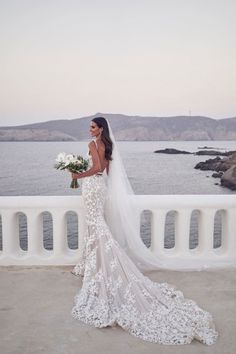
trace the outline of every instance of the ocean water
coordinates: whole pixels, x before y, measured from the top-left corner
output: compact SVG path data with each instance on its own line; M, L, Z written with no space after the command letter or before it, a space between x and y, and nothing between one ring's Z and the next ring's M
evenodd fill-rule
M195 170L194 166L199 162L211 157L188 155L177 155L157 154L153 151L169 147L193 152L198 150L198 147L205 146L211 146L222 150L220 151L236 150L236 141L201 141L197 142L187 141L180 142L166 141L157 142L153 141L149 142L118 142L119 149L129 178L132 186L136 194L228 194L236 193L217 185L218 179L211 178L212 171L205 171ZM68 188L70 181L70 173L59 171L53 168L55 158L59 152L74 153L85 155L87 151L87 142L0 142L0 164L1 168L0 179L0 195L4 196L17 195L76 195L80 194L80 189L76 190Z
M236 141L151 141L149 142L117 142L129 178L135 194L236 194L236 193L218 185L219 180L211 177L212 171L201 171L193 168L199 162L212 157L208 156L155 154L155 150L171 148L193 152L198 151L199 147L210 146L221 151L236 150ZM41 195L81 195L81 189L70 189L70 174L53 168L57 154L63 152L85 155L87 151L87 142L0 142L0 164L1 168L0 179L0 196ZM78 244L77 225L77 219L75 215L68 213L68 244L70 248L77 248ZM45 248L51 249L53 243L51 214L44 213L44 244ZM150 243L150 211L144 211L140 223L141 236L148 247ZM174 247L174 213L167 215L166 226L166 234L165 247ZM27 225L25 215L19 214L20 231L19 235L21 248L27 249ZM190 247L197 247L197 215L193 214L191 228ZM220 245L221 223L220 213L216 218L214 243L216 248ZM0 248L1 246L1 224L0 226Z

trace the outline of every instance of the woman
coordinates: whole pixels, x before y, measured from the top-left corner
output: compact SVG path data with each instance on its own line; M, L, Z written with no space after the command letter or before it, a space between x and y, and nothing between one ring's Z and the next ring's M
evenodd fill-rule
M169 345L189 344L194 338L205 344L211 345L216 341L218 334L215 330L211 315L202 309L192 300L185 299L182 293L166 283L157 283L144 276L138 268L138 264L145 263L145 254L149 257L150 264L154 262L146 249L141 255L134 251L135 244L141 252L141 245L133 235L130 223L125 227L125 216L132 216L129 212L128 198L124 197L123 179L116 176L124 177L124 169L117 153L117 147L108 122L102 117L92 119L90 126L90 134L95 140L89 143L90 168L85 172L77 174L72 173L72 178L84 178L82 186L82 194L84 202L86 223L85 246L80 260L73 270L73 274L83 276L83 284L74 299L74 306L72 310L72 317L96 327L102 327L119 325L133 335L144 340ZM112 197L122 195L122 203L114 205L114 201L119 201L118 197L111 199L109 204L110 195L106 195L107 189ZM117 195L112 187L111 181L117 181L116 189ZM104 178L105 171L108 173L107 185ZM107 219L107 215L110 215L110 223L108 228ZM110 213L111 209L117 210L115 214ZM120 226L115 228L111 231L113 225ZM109 206L105 214L105 205ZM121 235L125 234L125 239Z

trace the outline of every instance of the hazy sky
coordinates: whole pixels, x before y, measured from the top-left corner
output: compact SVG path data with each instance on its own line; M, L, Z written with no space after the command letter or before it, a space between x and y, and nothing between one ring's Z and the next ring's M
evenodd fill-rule
M98 112L161 116L180 115L203 115L215 118L222 118L236 116L236 0L67 0L0 0L0 38L1 44L0 67L1 102L0 111L0 125L13 125L55 119L77 118Z

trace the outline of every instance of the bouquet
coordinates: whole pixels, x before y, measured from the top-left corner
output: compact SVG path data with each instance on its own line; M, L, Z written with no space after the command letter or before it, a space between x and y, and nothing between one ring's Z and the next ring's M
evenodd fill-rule
M53 166L57 169L64 170L69 170L70 172L77 173L86 171L88 167L88 160L79 155L67 154L64 151L63 153L59 153L56 159L56 164ZM72 181L70 185L70 188L78 188L79 186L77 179L72 179Z

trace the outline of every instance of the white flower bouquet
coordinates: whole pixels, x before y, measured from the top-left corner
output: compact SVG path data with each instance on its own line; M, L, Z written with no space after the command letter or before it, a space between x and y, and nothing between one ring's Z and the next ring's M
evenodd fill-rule
M88 166L88 159L84 159L83 157L79 155L67 154L64 152L60 153L59 153L56 159L56 164L53 166L57 169L62 170L69 170L70 172L77 173L83 172L87 170ZM73 188L78 188L79 186L77 179L72 179L72 181L70 187Z

